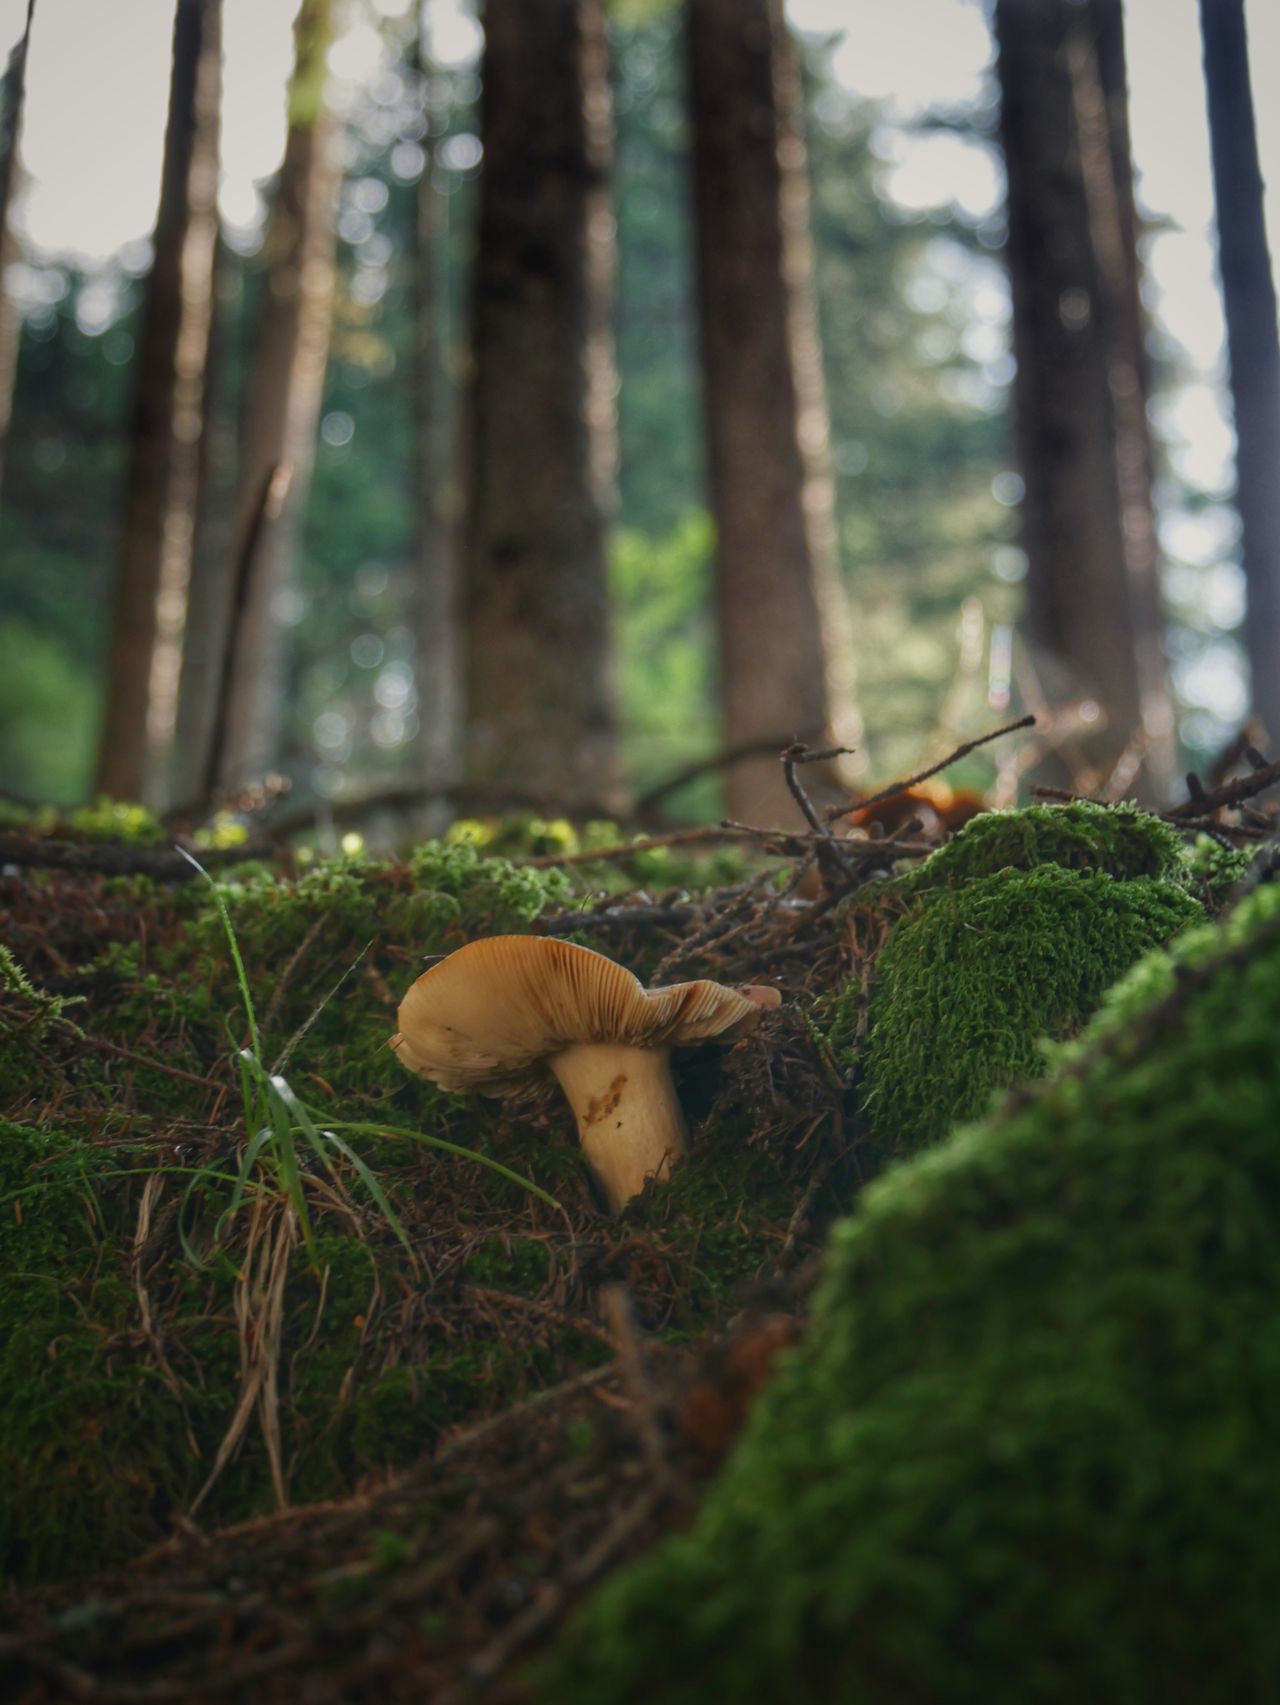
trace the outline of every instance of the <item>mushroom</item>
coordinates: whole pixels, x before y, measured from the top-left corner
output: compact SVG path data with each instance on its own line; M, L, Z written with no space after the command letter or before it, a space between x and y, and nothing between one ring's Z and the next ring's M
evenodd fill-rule
M617 1211L641 1190L647 1177L663 1178L686 1147L685 1127L669 1070L670 1048L714 1040L735 1040L755 1026L765 1008L779 1004L778 991L764 986L735 990L704 979L646 991L630 972L598 952L553 938L500 935L463 946L419 977L404 997L397 1014L399 1030L390 1043L406 1067L448 1091L505 1094L536 1082L549 1070L559 1082L576 1116L583 1155L611 1210Z

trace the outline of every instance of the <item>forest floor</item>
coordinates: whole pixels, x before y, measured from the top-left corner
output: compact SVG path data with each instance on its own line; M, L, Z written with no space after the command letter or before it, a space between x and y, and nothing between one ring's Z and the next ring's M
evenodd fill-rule
M17 1701L522 1699L530 1664L592 1583L690 1519L781 1351L801 1335L826 1229L885 1158L857 1119L846 1040L864 1031L868 987L890 914L849 903L869 878L909 867L939 841L906 815L886 839L836 840L817 812L804 835L755 836L721 860L692 864L689 843L483 857L468 844L431 843L406 860L259 864L185 882L161 845L17 826L0 847L6 965L0 965L0 1369L9 1414L0 1427L0 1540L9 1592L0 1609L0 1694ZM610 953L651 984L699 976L774 984L784 1000L744 1041L682 1055L677 1076L693 1142L675 1175L611 1218L591 1195L554 1088L509 1103L448 1096L406 1075L386 1047L397 1000L427 955L509 929L561 935ZM1180 811L1179 828L1217 822L1275 778L1257 766L1234 802L1200 791Z
M174 1701L245 1697L285 1701L520 1699L522 1663L547 1640L582 1593L604 1574L689 1519L779 1347L798 1336L808 1273L771 1297L772 1312L675 1350L619 1336L617 1356L447 1439L415 1467L349 1499L292 1508L221 1532L203 1533L190 1522L127 1568L18 1597L9 1607L0 1641L0 1671L12 1700Z

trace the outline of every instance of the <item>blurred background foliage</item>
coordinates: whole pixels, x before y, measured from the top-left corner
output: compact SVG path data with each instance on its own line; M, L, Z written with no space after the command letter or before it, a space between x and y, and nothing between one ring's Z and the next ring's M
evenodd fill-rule
M859 696L874 773L900 770L1009 702L1009 654L1025 565L1014 539L1019 480L1010 471L1008 289L999 259L1000 217L904 206L887 192L878 103L853 96L832 69L832 39L801 35L812 184L812 223L842 561L855 615ZM443 66L424 83L412 69L408 19L372 12L384 42L378 69L347 103L339 220L339 296L299 578L289 594L289 718L280 767L321 796L414 776L413 447L405 378L410 356L411 204L428 134L443 213L446 369L456 385L463 366L465 282L479 150L477 65ZM687 187L688 145L677 9L663 0L616 0L609 13L617 133L619 497L611 544L626 775L637 792L718 746L710 592L713 533L707 513ZM21 263L23 335L0 533L0 787L22 797L72 803L90 792L140 297L148 245L135 243L90 273L32 249ZM1161 470L1170 636L1184 747L1193 759L1217 746L1244 705L1232 628L1242 615L1233 518L1218 494L1195 489L1166 462ZM262 273L260 227L229 230L219 272L220 337L211 423L216 483L220 443L233 442ZM1155 420L1177 436L1177 390L1185 377L1176 340L1157 326ZM996 121L993 88L927 123L988 144ZM709 776L672 797L675 815L703 818L719 809L719 780ZM224 455L222 501L231 501L230 459Z

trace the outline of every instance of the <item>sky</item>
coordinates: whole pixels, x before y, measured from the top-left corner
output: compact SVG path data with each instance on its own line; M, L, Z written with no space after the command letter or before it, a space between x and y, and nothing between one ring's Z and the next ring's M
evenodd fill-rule
M29 251L93 268L121 251L132 271L144 268L158 194L174 0L37 0L22 148L27 177L15 218ZM1153 421L1179 477L1203 492L1227 496L1232 485L1232 440L1223 387L1223 328L1212 241L1213 203L1196 0L1125 0L1132 134L1139 204L1162 225L1145 243L1149 307L1191 358L1189 380L1161 400ZM991 36L980 0L786 0L794 28L838 37L834 68L848 91L886 103L874 141L886 194L919 215L954 203L976 220L999 209L1003 171L993 145L952 135L918 133L918 122L931 108L994 99ZM225 62L222 209L232 232L250 233L263 212L259 186L278 166L284 143L283 88L291 56L290 25L298 0L224 0ZM1280 4L1275 0L1246 0L1271 249L1280 251L1280 103L1267 99L1271 68L1280 68ZM1202 568L1223 567L1198 587L1214 619L1230 626L1240 613L1239 575L1222 562L1232 549L1222 511L1200 520L1166 502L1161 527L1173 555ZM414 0L347 0L346 24L330 58L339 104L381 68L377 17L403 16ZM471 0L431 0L436 58L462 66L476 60L482 42ZM1007 338L1007 311L997 270L985 291L963 286L976 308L969 351L997 373ZM7 52L21 25L26 0L0 0L0 52ZM81 293L82 311L108 325L115 305L108 273L99 294ZM1228 683L1239 670L1217 669L1219 715L1230 719Z

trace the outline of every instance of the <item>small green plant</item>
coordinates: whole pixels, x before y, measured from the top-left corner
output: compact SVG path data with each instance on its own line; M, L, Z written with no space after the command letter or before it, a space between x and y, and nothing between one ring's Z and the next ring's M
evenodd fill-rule
M258 1411L277 1500L282 1507L287 1501L279 1412L278 1375L283 1338L284 1296L293 1246L300 1235L313 1270L322 1266L308 1199L308 1181L316 1175L303 1162L307 1150L340 1204L351 1205L339 1163L346 1161L416 1269L418 1260L404 1227L375 1174L340 1132L399 1137L476 1161L561 1211L554 1196L491 1158L433 1136L377 1122L327 1120L299 1096L279 1068L367 952L364 948L286 1045L273 1070L264 1063L261 1032L238 937L218 885L191 853L179 849L210 887L225 934L248 1029L249 1045L236 1050L246 1141L229 1202L213 1228L216 1247L248 1198L253 1197L235 1299L241 1342L240 1397L208 1475L190 1508L197 1510L233 1456L254 1411ZM184 1251L196 1267L204 1264L179 1213L179 1234ZM184 1212L201 1180L212 1175L200 1168L186 1188Z
M250 1045L236 1050L245 1127L249 1134L229 1204L217 1223L215 1242L241 1206L248 1192L261 1184L259 1173L265 1173L274 1189L288 1201L313 1266L317 1263L315 1236L307 1200L300 1150L305 1144L342 1199L347 1195L338 1163L345 1160L415 1265L416 1257L403 1226L373 1171L338 1131L374 1136L403 1138L481 1164L559 1211L559 1201L528 1179L487 1156L438 1137L380 1122L327 1120L302 1099L278 1069L363 956L364 949L284 1048L276 1069L268 1069L262 1058L262 1043L253 998L234 926L218 886L195 857L179 848L211 888L224 929L247 1022ZM195 1264L203 1265L185 1230L181 1230L184 1250ZM190 1199L195 1182L187 1187Z

